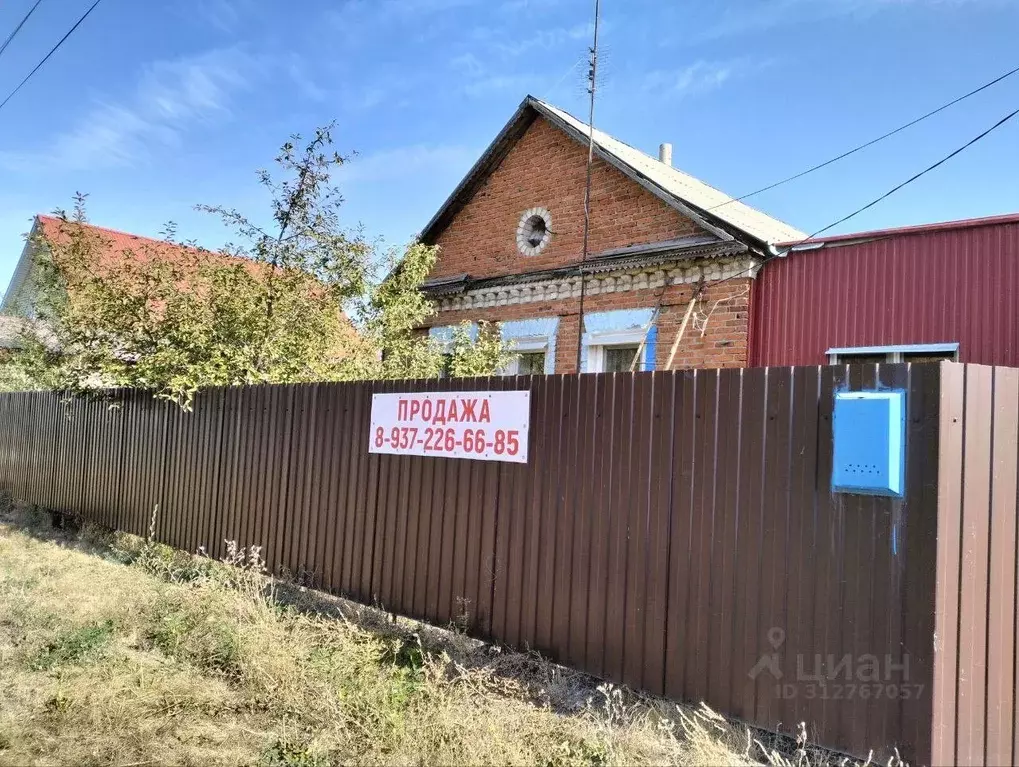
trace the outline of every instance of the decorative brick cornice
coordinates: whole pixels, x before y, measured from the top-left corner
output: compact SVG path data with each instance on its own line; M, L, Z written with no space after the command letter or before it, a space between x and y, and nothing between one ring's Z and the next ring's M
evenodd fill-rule
M694 284L703 281L710 282L744 275L750 278L755 277L760 263L759 259L742 256L734 258L715 258L698 261L620 270L587 275L585 294L589 296L646 289L656 289L668 285ZM559 278L524 283L477 288L460 294L435 298L438 311L456 311L578 298L580 294L580 274L574 274Z

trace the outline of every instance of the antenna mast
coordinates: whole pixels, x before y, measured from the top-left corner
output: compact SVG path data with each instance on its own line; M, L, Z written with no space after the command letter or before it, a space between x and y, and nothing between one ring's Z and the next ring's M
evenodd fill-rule
M584 322L584 301L586 289L586 282L584 269L589 251L589 239L592 172L594 145L594 116L597 75L599 19L600 13L600 0L595 0L595 9L593 43L590 49L590 56L588 76L588 91L590 99L588 131L588 152L586 174L586 185L584 203L584 220L582 260L580 270L580 297L579 302L576 371L579 375L581 370L583 326Z

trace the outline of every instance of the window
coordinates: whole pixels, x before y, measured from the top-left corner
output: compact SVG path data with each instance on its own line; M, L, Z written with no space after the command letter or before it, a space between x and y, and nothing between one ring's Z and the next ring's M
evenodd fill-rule
M516 374L521 375L540 375L545 373L545 362L546 356L544 351L526 352L518 354Z
M583 319L584 332L581 339L581 372L621 372L654 370L657 345L656 309L647 308L632 310L614 310L586 314ZM632 364L637 356L637 364Z
M501 336L512 356L501 372L504 375L538 375L555 373L556 341L559 317L533 317L525 320L512 320L501 323Z
M629 372L642 369L640 363L634 364L636 358L639 350L639 345L625 345L625 346L604 347L604 359L603 372Z
M958 360L959 350L959 343L938 343L934 344L900 345L867 347L844 347L827 349L828 364L864 364L909 362L914 363Z
M516 231L516 240L518 249L521 254L527 256L534 256L539 254L548 244L551 238L551 215L547 209L540 207L534 207L523 212Z

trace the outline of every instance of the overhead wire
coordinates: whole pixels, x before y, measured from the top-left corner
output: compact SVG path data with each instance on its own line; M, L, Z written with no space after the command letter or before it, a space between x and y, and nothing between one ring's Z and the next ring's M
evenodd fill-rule
M87 10L26 76L0 103L0 110L4 107L36 73L63 44L85 20L99 4L102 0L95 0Z
M20 21L17 25L0 46L0 56L2 56L4 52L12 41L17 35L27 21L32 15L41 2L43 0L36 0L36 1Z
M951 101L869 141L805 170L746 194L731 199L707 209L708 212L724 207L735 202L741 201L773 189L822 169L893 136L965 100L987 89L1012 76L1019 73L1019 67L1016 67L988 82Z
M782 257L796 247L810 241L819 235L851 219L878 204L900 190L941 166L1019 115L1019 109L1016 109L970 140L932 164L851 213L819 229L801 240L786 245L780 253L767 256L760 261L757 265L729 276L712 281L709 285L717 285L742 276L749 274L775 258Z

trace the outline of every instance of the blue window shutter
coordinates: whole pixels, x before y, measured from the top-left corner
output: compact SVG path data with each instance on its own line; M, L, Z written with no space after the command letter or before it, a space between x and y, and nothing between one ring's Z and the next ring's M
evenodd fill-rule
M655 370L656 351L657 341L657 326L653 326L647 331L642 369L646 371L651 371Z

